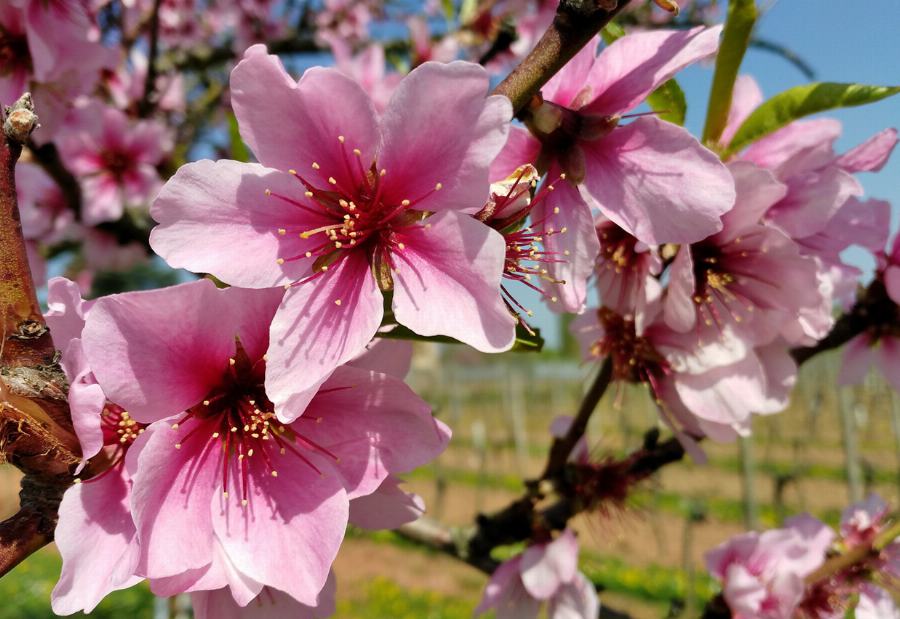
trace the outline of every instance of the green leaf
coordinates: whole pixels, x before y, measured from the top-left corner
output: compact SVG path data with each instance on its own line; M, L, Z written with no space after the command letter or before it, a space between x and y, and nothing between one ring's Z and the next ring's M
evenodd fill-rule
M234 113L229 113L228 118L229 138L230 142L231 158L237 161L244 162L249 162L251 157L249 150L241 138L237 121Z
M754 110L738 129L731 142L726 149L725 156L731 155L753 142L781 128L798 119L812 114L837 108L857 106L875 102L893 95L900 93L900 86L881 86L826 82L818 82L795 87L778 94L762 104Z
M709 99L707 116L702 139L705 144L710 145L717 143L725 128L729 111L731 107L734 84L745 53L750 41L753 28L758 16L756 0L730 0L729 7L722 40L716 60L714 76Z
M626 33L622 26L615 22L610 22L601 30L601 35L606 45L610 44L616 40L624 36Z
M651 93L647 99L647 103L654 111L658 112L658 117L669 122L683 126L685 121L687 105L685 94L675 79L673 78L664 83Z
M442 0L441 3L446 21L448 22L452 22L455 16L456 10L455 5L453 0Z

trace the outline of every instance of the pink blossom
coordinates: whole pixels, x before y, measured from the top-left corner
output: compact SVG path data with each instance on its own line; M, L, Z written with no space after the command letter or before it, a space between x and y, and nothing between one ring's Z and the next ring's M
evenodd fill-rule
M428 61L449 62L456 60L459 54L458 44L452 36L446 36L435 42L432 40L427 20L419 16L412 16L407 21L412 46L413 62L414 66L421 64Z
M495 178L524 162L532 162L554 179L564 172L568 183L563 183L534 215L545 222L546 230L566 231L548 241L548 250L569 255L569 260L550 273L557 279L569 281L587 277L599 251L591 209L598 209L604 216L649 246L669 242L694 242L721 230L720 216L734 205L734 187L730 175L716 155L699 144L685 129L650 116L620 126L623 115L639 105L653 90L685 66L716 52L720 28L698 28L688 31L658 31L628 35L595 56L596 41L590 43L542 89L544 104L532 113L527 123L533 136L521 129L512 130L507 146L493 166ZM561 309L580 312L584 298L561 299Z
M593 584L577 569L578 545L574 533L567 528L555 540L531 545L522 553L502 563L494 572L479 605L475 611L476 616L494 609L496 619L536 619L542 603L547 602L549 619L594 619L599 613L599 602Z
M109 71L104 74L105 84L115 105L122 109L128 109L135 105L144 95L148 62L146 55L141 50L134 48L128 56L128 62L122 64L114 71ZM185 108L185 96L183 78L182 74L165 74L157 76L155 84L155 96L156 108L165 112L183 112Z
M794 517L785 523L785 528L772 530L761 533L753 532L740 534L706 554L707 568L713 576L722 582L723 595L735 619L792 619L804 595L804 578L824 562L826 552L834 540L834 533L827 526L808 515Z
M156 167L171 147L165 128L153 121L147 120L132 123L122 111L90 101L78 110L73 124L66 127L59 144L61 152L71 171L78 176L82 187L84 208L82 219L88 225L117 220L122 216L126 205L140 205L150 200L158 189L161 183Z
M22 160L16 167L16 185L18 204L21 216L24 237L29 240L35 240L49 244L55 243L75 234L74 217L58 184L39 166Z
M788 329L788 323L799 320L801 310L820 311L823 315L819 321L824 327L819 335L824 337L832 323L830 302L822 306L815 259L802 255L797 244L781 231L763 224L761 220L768 209L786 194L787 187L777 181L771 173L748 163L738 162L730 165L737 193L736 204L722 219L724 229L702 241L681 247L671 266L664 305L666 323L679 332L695 330L713 338L727 324L742 336L762 345L767 344L780 331Z
M615 381L647 384L657 401L663 421L670 425L695 458L703 459L702 453L695 447L693 438L705 435L717 441L733 440L736 436L749 434L750 414L769 414L785 409L796 377L796 367L782 342L776 341L765 346L755 347L726 327L716 339L702 339L692 333L680 333L671 329L656 315L650 314L647 327L639 334L633 317L622 316L605 306L577 317L570 327L581 345L583 359L592 360L610 357Z
M369 0L324 0L324 6L315 14L315 22L318 35L328 34L349 42L357 42L369 39L368 27L375 13L379 3ZM329 37L322 37L324 41Z
M340 367L311 399L302 416L289 425L277 422L264 387L268 327L283 293L278 290L217 289L208 279L165 289L116 295L98 300L87 316L82 342L89 365L108 399L128 412L136 422L150 424L126 453L125 466L133 481L130 508L141 549L136 574L152 579L151 586L158 594L228 588L239 606L246 606L267 586L280 590L306 606L315 606L348 523L349 500L375 493L391 473L401 473L427 462L446 446L450 430L430 416L428 407L397 379L357 368Z
M488 79L482 67L468 63L425 63L402 80L379 121L369 98L357 84L335 69L310 68L298 83L288 76L278 58L255 45L232 73L232 100L242 135L263 165L202 161L182 167L163 189L150 212L160 224L152 231L151 246L173 266L212 274L233 285L256 288L285 286L288 290L273 322L267 391L286 422L282 408L325 379L334 368L359 353L375 334L383 318L383 291L393 289L392 307L395 320L422 335L449 335L485 352L505 351L514 343L514 321L498 292L506 252L502 236L468 215L481 209L489 195L488 166L505 140L511 112L507 98L487 97ZM242 260L234 260L234 248L242 248ZM448 110L436 117L434 109Z

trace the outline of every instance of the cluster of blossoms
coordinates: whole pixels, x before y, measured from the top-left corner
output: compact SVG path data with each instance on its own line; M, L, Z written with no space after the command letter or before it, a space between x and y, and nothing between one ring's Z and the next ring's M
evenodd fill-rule
M870 495L866 500L846 508L841 519L839 536L828 526L808 514L785 521L785 528L740 534L706 554L707 569L722 583L723 596L735 619L790 619L796 617L807 619L833 619L845 616L848 609L855 608L856 619L896 619L900 612L888 590L895 590L900 573L900 537L889 521L889 508L878 495ZM817 579L818 573L834 550L857 558Z

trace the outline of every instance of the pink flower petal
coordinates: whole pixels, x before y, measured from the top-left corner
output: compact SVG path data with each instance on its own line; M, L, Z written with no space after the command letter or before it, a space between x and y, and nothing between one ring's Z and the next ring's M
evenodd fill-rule
M282 422L291 422L299 416L316 390L335 368L361 353L376 333L383 315L383 297L372 275L365 254L359 251L349 253L326 273L315 280L293 287L286 293L282 304L272 321L266 380L266 390Z
M841 123L835 119L824 118L820 119L796 121L779 130L756 141L741 155L741 159L752 162L761 167L773 170L779 178L784 179L793 174L822 167L833 159L832 144L841 134Z
M214 448L208 447L199 454L190 449L176 449L175 444L181 442L190 428L171 429L170 424L174 418L151 425L132 445L127 455L126 465L135 477L131 500L131 511L141 544L141 558L137 572L149 578L164 578L207 567L212 562L214 550L213 520L209 507L218 488L217 482L221 474L219 463L220 457Z
M370 530L393 529L407 523L415 521L425 513L425 504L421 497L413 493L408 493L402 490L399 485L400 480L389 475L373 493L350 501L349 522L355 526Z
M541 88L541 94L544 100L549 101L568 108L577 109L584 103L583 98L592 94L588 80L591 69L595 62L600 41L600 36L595 36ZM574 102L577 96L580 102Z
M269 587L264 588L259 596L244 606L238 606L227 589L192 592L191 597L195 619L318 619L330 616L334 611L334 581L333 573L320 596L319 607L312 607L299 603L287 594Z
M887 162L898 141L897 130L893 128L888 128L876 134L861 144L855 147L835 160L835 164L845 170L852 173L865 171L872 172L879 172Z
M512 111L509 100L499 96L488 96L489 80L487 72L478 65L466 62L439 63L426 62L415 69L399 83L382 118L383 144L378 162L379 168L386 169L384 198L386 203L399 203L406 198L413 201L416 209L432 211L452 210L473 213L480 210L489 196L489 166L506 142ZM444 187L439 191L434 190L439 182Z
M135 575L140 551L128 506L131 481L114 469L98 479L72 486L64 494L59 510L59 519L55 534L55 541L63 560L62 574L51 596L53 610L56 614L67 615L80 611L91 612L107 593L134 585L142 579Z
M278 56L267 54L266 46L254 45L245 52L244 57L231 73L231 99L242 137L263 165L285 171L295 168L302 175L319 176L317 185L322 186L333 176L341 186L350 186L352 149L360 149L362 162L365 168L374 160L378 132L374 109L369 98L358 84L336 69L316 67L306 70L298 83L287 74ZM320 165L318 171L311 168L314 162ZM338 142L339 136L344 136L345 143Z
M587 175L580 191L585 200L618 225L643 242L654 245L670 242L684 243L698 241L722 229L721 216L733 207L735 199L734 184L730 174L715 154L702 146L684 128L652 118L642 118L616 129L609 135L594 142L581 142L586 154Z
M520 570L522 582L527 591L534 597L541 600L547 600L556 593L561 585L572 582L577 572L578 552L578 545L574 533L567 528L560 536L548 544L537 544L529 547L523 552Z
M250 578L285 592L301 603L313 606L328 577L330 568L342 541L348 520L349 501L341 485L339 475L323 460L316 462L322 474L303 464L281 470L277 478L269 475L259 459L250 463L249 504L243 508L236 501L225 499L220 492L211 500L212 520L216 537L220 540L229 558Z
M506 144L491 164L489 173L491 181L496 181L507 178L521 166L525 164L534 164L537 160L542 147L540 142L532 136L528 130L519 126L511 126Z
M136 420L147 423L179 413L201 401L219 381L235 348L235 336L243 335L252 343L254 321L273 313L280 297L279 290L255 291L233 288L218 290L210 280L201 280L169 288L121 294L102 298L91 309L83 335L84 350L98 382L109 399L125 408Z
M400 232L405 248L394 253L394 284L393 310L399 323L424 336L443 335L455 338L483 352L500 352L511 348L515 338L515 320L500 298L500 284L506 251L505 242L500 234L470 216L445 211L428 218L424 225L407 227Z
M405 379L411 367L413 354L413 345L410 341L376 338L367 347L365 351L351 361L347 365L388 375L402 380Z
M786 185L778 181L770 171L760 168L749 162L737 161L727 165L734 179L736 194L735 206L722 217L724 228L716 237L718 243L723 244L742 234L754 225L760 223L768 210L786 196L788 189Z
M652 91L686 66L711 55L717 51L722 27L718 26L713 28L699 27L683 31L661 30L635 33L620 38L600 53L587 78L587 83L598 96L580 110L585 113L610 116L628 111L640 104Z
M887 292L890 297L895 303L900 304L900 265L891 265L884 271L884 281Z
M341 367L335 371L305 411L304 417L321 418L321 422L303 425L303 435L332 452L339 459L333 465L343 477L348 495L351 499L374 492L389 473L405 473L430 461L443 451L450 439L450 430L441 422L431 417L431 408L400 380L382 374L350 367Z
M214 162L206 160L183 165L166 184L153 204L150 215L160 224L151 231L150 242L152 248L174 268L183 268L199 273L211 273L228 284L252 288L278 286L298 280L308 272L312 261L305 259L287 261L279 265L276 259L303 254L308 243L299 239L295 229L311 229L324 223L313 215L277 197L301 198L303 187L295 177L253 164L223 160ZM292 231L290 239L279 233L279 229ZM235 259L236 248L240 248L241 259ZM266 197L265 190L270 190L274 195Z
M585 308L587 293L587 283L593 272L600 249L600 245L590 209L573 185L563 180L554 184L554 189L546 198L535 205L532 214L532 220L542 222L542 228L548 232L543 235L544 250L556 261L546 265L549 277L563 283L537 282L548 294L549 307L555 311L579 313Z
M838 377L838 385L851 385L860 383L868 373L874 358L874 349L867 335L861 334L850 340L844 347L842 362Z
M600 603L594 585L583 573L578 572L570 583L564 584L550 600L548 607L548 619L594 619L599 616Z
M900 391L900 339L893 337L882 337L874 351L877 364L884 377L894 390Z
M500 565L493 573L480 602L475 611L476 616L494 609L496 619L536 619L539 611L541 602L530 595L524 587L519 574L521 554Z
M820 232L825 229L830 221L851 196L861 195L862 188L857 179L838 167L833 166L790 179L788 184L789 192L784 198L768 210L766 217L768 221L793 238L803 238Z
M666 325L678 332L685 333L693 329L697 321L696 309L693 300L695 289L694 265L689 246L682 246L679 250L671 265L669 273L669 284L663 304L664 316Z
M759 106L764 100L763 94L754 78L748 75L740 75L735 82L732 97L732 102L727 119L726 125L720 139L721 144L729 144L737 130L755 108Z

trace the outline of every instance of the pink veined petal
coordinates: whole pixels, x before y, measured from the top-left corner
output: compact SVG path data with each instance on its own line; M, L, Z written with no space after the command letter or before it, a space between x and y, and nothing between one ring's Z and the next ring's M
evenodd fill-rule
M554 189L546 198L535 205L531 220L539 222L547 233L543 235L544 249L553 261L546 265L548 276L559 283L548 281L539 283L549 296L548 305L552 310L579 313L584 309L586 303L588 280L592 275L600 249L600 245L590 209L573 185L563 180L554 184Z
M754 142L742 154L739 158L752 162L761 167L773 170L781 180L794 173L815 169L827 164L833 159L832 144L841 134L841 123L835 119L823 118L821 119L795 121L785 127Z
M374 159L379 139L375 112L370 99L358 84L334 68L313 67L305 72L298 83L287 74L278 56L268 54L264 45L254 45L245 52L244 57L231 73L232 103L242 137L263 165L284 171L294 169L307 178L314 176L319 186L326 186L328 177L334 177L340 186L352 186L350 180L355 173L353 149L360 149L362 165L367 168ZM320 165L317 171L311 167L314 162Z
M103 446L103 433L101 427L101 414L106 403L106 395L97 383L85 356L81 340L75 339L70 342L63 355L63 365L70 384L68 399L73 427L80 443L82 454L82 461L76 471L77 475L90 458L98 454Z
M728 168L734 179L736 195L735 207L722 216L723 230L716 235L717 242L724 244L742 234L754 224L760 223L768 210L786 196L788 189L786 185L778 181L770 171L760 168L749 162L736 161L729 164Z
M211 508L215 533L230 560L245 574L256 581L285 592L300 603L313 606L328 577L331 565L341 544L348 520L349 501L341 485L339 476L326 460L317 458L316 464L323 474L302 463L280 470L278 478L271 476L261 460L252 460L249 465L249 504L243 508L235 501L224 498L218 491L206 505Z
M445 212L429 217L424 224L405 228L397 232L398 239L403 241L405 248L394 252L392 259L394 284L393 309L399 323L424 336L445 335L455 338L483 352L499 352L510 349L515 340L515 320L501 299L500 285L506 249L502 236L484 224L464 214Z
M303 202L303 187L294 176L258 165L224 160L214 162L206 160L183 165L166 184L151 207L151 215L159 224L151 231L150 246L174 268L183 268L199 273L211 273L228 284L252 288L279 286L298 280L309 271L312 260L304 258L277 263L277 259L301 256L318 242L300 239L298 231L312 229L328 222L314 214L279 197ZM238 247L241 259L234 259ZM266 196L267 189L275 195Z
M413 347L412 342L382 338L376 338L366 347L365 351L346 364L348 365L389 375L402 380L405 379L411 367L413 354Z
M574 534L571 530L567 529L554 540L547 544L539 544L528 547L523 553L520 571L522 582L527 591L534 597L541 600L546 600L553 596L563 584L572 582L577 572L578 552L578 545Z
M588 204L597 208L611 220L644 243L655 245L671 242L684 243L698 241L722 229L721 216L733 207L735 200L734 183L730 174L715 154L705 148L683 128L654 118L645 117L613 130L611 134L593 142L581 142L585 155L587 173L584 184L580 186L582 196Z
M64 351L72 339L81 337L84 326L84 313L85 309L78 284L63 277L54 277L48 281L47 302L48 310L44 317L50 330L54 345L59 350Z
M874 349L867 335L862 334L855 337L846 344L844 348L841 366L838 377L838 383L842 385L858 384L865 378L874 360Z
M258 317L273 311L279 297L271 291L253 291L242 289L218 290L210 280L201 280L168 288L120 294L102 298L92 308L84 329L83 346L94 375L109 399L125 408L136 420L147 423L179 413L201 401L219 381L235 348L235 339L247 325L248 317Z
M695 289L694 265L689 246L685 245L680 248L670 268L669 284L663 304L663 314L666 325L678 332L685 333L693 329L697 321L696 311L693 300Z
M554 596L550 599L548 607L548 619L594 619L599 615L600 603L594 585L583 573L578 572L572 582L563 585Z
M797 379L797 365L782 341L776 341L768 345L755 348L755 352L764 371L766 383L766 391L763 405L754 410L753 413L766 414L780 412L786 408L789 402L790 396Z
M214 537L211 564L203 568L184 572L175 576L150 580L151 589L155 595L162 597L169 597L187 592L214 590L227 587L230 592L231 599L239 605L246 605L256 597L263 588L262 584L257 582L240 572L234 565L225 552L220 541Z
M893 337L882 337L879 341L874 351L876 362L882 374L893 389L900 391L900 339Z
M318 606L312 607L300 603L287 594L266 586L257 597L243 606L237 605L227 589L210 590L193 592L191 596L195 619L318 619L330 616L334 612L335 580L332 572L323 590L320 594Z
M734 563L727 567L723 585L723 594L732 612L745 613L747 618L757 616L768 594L764 583L757 577L750 573L744 565Z
M785 520L784 526L797 535L798 539L795 547L788 550L787 555L782 560L782 565L790 565L790 570L803 577L813 572L825 562L827 552L837 536L833 529L813 516L803 513Z
M64 495L59 510L59 519L55 534L55 541L63 560L63 566L59 581L52 592L51 601L54 614L69 615L80 611L91 612L107 593L134 585L142 579L135 575L139 553L139 548L135 529L128 507L130 481L124 473L113 470L96 480L71 486Z
M91 226L110 221L115 221L121 218L124 211L123 195L115 179L102 171L94 175L83 178L81 184L85 207L83 214L83 221L85 225Z
M539 611L541 602L530 595L522 584L519 572L521 560L521 554L500 565L494 572L475 611L476 616L494 609L496 619L536 619Z
M686 66L714 54L718 48L721 25L712 28L700 27L682 31L662 30L634 33L617 40L599 54L587 78L587 83L597 96L580 110L585 113L601 115L614 115L628 111L640 104L652 91Z
M378 159L378 167L386 170L384 195L385 203L399 203L405 199L413 201L417 210L430 211L450 210L473 213L481 209L489 196L489 167L506 142L512 115L511 103L503 96L488 96L489 79L486 71L477 64L457 61L448 64L426 62L415 69L399 83L382 118L383 145ZM443 188L439 191L434 190L439 182Z
M212 517L209 506L217 490L220 471L217 443L209 442L204 449L175 448L190 430L190 425L174 429L170 426L175 417L153 424L133 443L126 457L126 466L134 478L131 500L131 512L141 545L141 556L137 573L152 579L170 577L209 566L213 560L215 543ZM194 440L185 447L195 446L202 442Z
M421 497L413 493L408 493L402 490L399 485L399 479L389 475L373 493L350 500L349 522L355 526L370 530L393 529L407 523L415 521L425 513L425 504Z
M303 426L303 435L332 452L338 459L333 465L343 478L350 499L374 492L389 473L405 473L432 460L445 449L452 434L446 425L432 417L430 407L400 380L382 374L350 367L340 367L333 373L303 414L322 421Z
M491 164L489 173L491 181L495 181L506 178L522 165L527 164L534 164L537 160L542 147L540 142L532 136L528 130L519 126L511 126L506 143L503 148Z
M600 40L600 36L595 36L541 88L541 94L544 100L549 101L568 108L576 109L591 98L592 93L588 79L592 66L594 65Z
M897 129L889 128L876 134L864 142L843 154L835 160L835 164L845 170L852 173L865 171L870 172L879 172L887 162L898 141Z
M316 280L295 286L288 291L271 325L266 381L266 391L276 408L276 412L282 421L291 422L301 414L315 391L335 368L361 353L376 333L383 315L383 297L371 273L365 253L353 250Z
M851 196L861 195L862 188L857 179L838 167L832 166L793 179L788 185L788 195L768 210L766 216L767 220L793 238L803 238L820 232L825 229L830 221Z
M732 97L732 102L727 119L726 125L720 139L721 144L729 144L737 130L755 108L763 102L764 98L761 90L754 78L749 75L740 75L735 82Z

